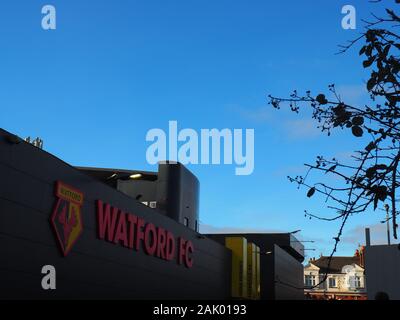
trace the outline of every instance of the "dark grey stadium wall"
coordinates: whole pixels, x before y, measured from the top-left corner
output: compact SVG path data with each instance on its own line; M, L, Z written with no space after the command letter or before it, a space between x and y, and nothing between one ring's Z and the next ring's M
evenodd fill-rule
M231 236L237 236L244 237L250 242L252 242L259 246L261 251L260 260L261 273L260 274L261 300L304 300L304 294L303 285L304 278L303 265L291 255L273 242L281 240L281 235L276 236L269 234L210 234L209 237L223 244L225 243L225 238ZM269 254L264 254L268 251L272 252ZM280 280L280 282L275 280Z
M75 169L59 159L24 142L17 144L10 144L7 140L8 133L0 129L0 299L63 299L67 298L82 299L226 299L230 297L231 252L213 240L199 238L197 233L143 205L106 185L99 182ZM167 261L147 255L143 250L136 251L98 239L95 202L99 199L156 225L172 232L175 238L182 237L194 244L193 267L188 268L173 261ZM82 208L83 232L67 257L63 257L50 222L56 199L54 190L56 181L61 181L83 192L85 199ZM57 273L57 290L44 291L41 286L42 275L41 270L44 265L54 265Z
M189 227L195 230L199 219L198 215L199 209L199 182L193 174L180 163L172 164L165 164L161 163L159 167L159 172L157 184L157 198L160 203L165 203L165 210L167 215L177 221L183 223L185 216L189 221ZM162 200L167 200L166 203Z
M275 259L274 264L274 271L276 284L275 287L275 300L304 300L304 272L303 265L286 252L286 251L275 245L274 248L274 255Z

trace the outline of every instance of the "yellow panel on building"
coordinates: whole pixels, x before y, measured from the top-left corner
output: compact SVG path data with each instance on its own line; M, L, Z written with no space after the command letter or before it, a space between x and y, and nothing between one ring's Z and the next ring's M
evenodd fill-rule
M256 298L257 300L261 298L260 283L260 276L261 272L260 265L260 249L257 245L256 247Z
M248 298L247 291L247 239L242 237L225 237L225 246L232 251L232 277L231 281L232 291L232 298Z
M256 299L257 284L256 281L257 276L256 263L256 245L253 243L248 243L247 248L247 295L249 299Z

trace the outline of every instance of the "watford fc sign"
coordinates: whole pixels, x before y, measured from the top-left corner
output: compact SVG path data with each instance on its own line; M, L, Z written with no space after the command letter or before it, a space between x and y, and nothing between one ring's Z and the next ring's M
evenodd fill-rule
M192 268L193 264L193 259L194 247L192 242L181 237L176 237L172 232L154 224L134 214L130 213L104 202L101 200L97 200L97 239L119 245L137 252L143 250L147 255L168 261L176 260L179 265L183 265L187 268ZM66 257L80 236L83 230L81 211L84 199L83 193L74 188L59 181L56 181L56 203L50 220L58 241L61 251Z

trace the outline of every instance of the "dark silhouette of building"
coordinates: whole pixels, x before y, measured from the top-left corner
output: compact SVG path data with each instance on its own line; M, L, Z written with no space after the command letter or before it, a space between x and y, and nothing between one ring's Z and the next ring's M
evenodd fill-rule
M261 272L260 285L261 300L304 300L304 294L303 274L304 248L303 244L299 241L290 233L273 234L259 233L246 233L244 234L208 234L207 236L218 241L224 245L226 237L243 237L260 248L260 268Z
M150 207L178 222L198 232L199 210L199 183L197 178L186 168L182 164L178 163L163 162L159 164L158 172L149 172L133 170L90 168L78 167L77 169L107 184L129 196Z

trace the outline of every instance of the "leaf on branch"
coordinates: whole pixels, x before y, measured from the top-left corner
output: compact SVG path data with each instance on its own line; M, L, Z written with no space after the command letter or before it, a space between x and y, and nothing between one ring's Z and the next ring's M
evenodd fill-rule
M353 126L352 128L352 132L354 136L358 137L362 137L363 135L363 129L359 126Z
M337 165L334 165L328 169L325 173L326 174L330 172L335 171L337 167Z
M386 199L388 194L387 187L385 186L374 186L373 189L374 193L375 191L374 202L374 210L378 209L377 208L378 202L380 201L384 202Z
M307 194L307 197L310 198L314 195L316 190L314 186L313 188L310 189Z
M370 152L376 148L376 144L374 142L370 142L365 148L366 151L369 152Z
M377 189L376 194L379 200L384 201L386 200L388 194L387 189L387 187L385 186L379 186Z
M333 108L332 107L332 111L336 114L335 115L339 116L345 113L346 111L346 109L343 103L340 103L340 104Z
M366 172L366 177L370 179L372 179L376 174L378 169L379 170L387 170L387 165L383 164L379 164L374 166L373 166L367 169ZM374 186L372 189L372 191L376 193L379 191L375 191L380 189L378 188L387 188L385 187L380 187ZM386 189L383 190L386 192Z
M366 170L366 177L370 179L372 179L376 173L376 168L374 167L372 167Z
M352 124L356 126L360 126L364 124L364 117L360 116L357 116L352 119Z
M364 179L364 177L358 177L355 181L355 182L357 185L361 184Z
M367 60L366 59L363 63L363 67L366 68L370 67L373 63L375 60L375 56L373 56Z
M367 42L371 42L375 40L376 38L375 34L376 30L369 29L366 33L365 35L366 39Z
M375 211L377 207L379 202L380 201L384 202L386 199L388 195L388 191L386 186L378 186L376 185L372 187L366 195L369 196L372 194L374 194L374 199L373 197L374 205L374 209Z
M328 102L328 100L327 100L325 95L323 94L319 94L316 98L316 100L319 104L324 105L326 105Z
M377 208L378 202L379 200L377 196L375 196L374 199L374 210L378 209Z
M367 90L370 91L374 88L377 83L375 78L370 78L367 83Z
M388 168L386 164L377 164L379 165L375 165L375 169L378 170L386 170Z
M388 45L386 45L384 49L382 54L384 57L388 56L391 46L390 44Z

